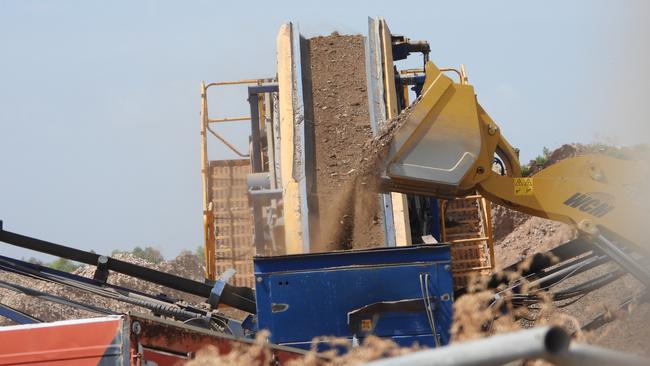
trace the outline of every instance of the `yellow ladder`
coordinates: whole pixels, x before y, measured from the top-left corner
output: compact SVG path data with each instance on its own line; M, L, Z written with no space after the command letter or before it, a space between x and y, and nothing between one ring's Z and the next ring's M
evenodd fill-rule
M441 238L443 242L451 244L452 270L454 277L454 287L458 288L466 286L471 276L491 274L495 266L490 203L485 198L478 194L474 194L466 197L441 201L440 209L441 225ZM447 227L450 222L456 223L453 227Z

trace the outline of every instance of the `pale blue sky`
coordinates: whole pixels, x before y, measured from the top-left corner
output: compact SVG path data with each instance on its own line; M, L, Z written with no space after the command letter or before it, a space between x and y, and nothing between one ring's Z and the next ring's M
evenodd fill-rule
M202 244L199 162L199 82L273 76L275 68L275 36L280 24L293 20L307 36L338 32L366 34L367 16L385 16L393 32L430 41L433 61L440 66L455 66L464 63L482 104L498 123L511 143L521 149L523 161L541 152L543 146L555 147L565 142L603 140L622 144L644 142L648 140L647 115L648 55L650 12L644 1L550 1L531 3L519 1L390 2L386 1L266 1L262 2L226 1L0 1L0 216L7 229L98 252L149 244L161 249L167 257ZM243 113L246 107L243 92L229 96L214 95L213 112ZM248 138L242 128L231 127L225 132L243 148ZM31 254L0 243L0 254L19 256ZM231 158L219 145L212 146L213 157Z

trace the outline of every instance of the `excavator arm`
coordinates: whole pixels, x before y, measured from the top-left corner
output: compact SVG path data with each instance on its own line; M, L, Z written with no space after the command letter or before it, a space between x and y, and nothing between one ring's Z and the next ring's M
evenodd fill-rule
M525 213L574 225L582 235L589 237L602 250L644 282L650 285L650 272L630 252L645 253L646 231L644 225L648 223L648 197L643 190L650 178L648 166L640 160L627 160L601 154L595 154L571 158L559 162L529 177L522 177L517 153L502 135L498 126L477 101L473 87L464 80L456 83L429 61L425 67L426 77L420 101L397 120L402 124L394 135L383 168L384 185L388 190L441 197L460 197L478 191L493 202ZM499 174L491 169L495 156L503 162L505 174Z

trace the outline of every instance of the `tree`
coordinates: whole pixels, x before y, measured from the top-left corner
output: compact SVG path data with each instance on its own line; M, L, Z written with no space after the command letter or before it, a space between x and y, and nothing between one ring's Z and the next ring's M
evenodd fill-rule
M196 248L195 254L198 258L200 262L201 263L205 263L205 247L201 245Z
M30 257L29 259L24 259L26 258L22 257L21 260L32 264L40 265L44 265L44 263L40 260L34 257Z
M77 269L80 265L76 264L69 260L64 258L60 258L48 264L48 267L58 270L66 272L72 272Z
M142 259L154 264L158 264L165 260L160 251L150 246L145 247L144 249L138 246L133 249L132 253L134 256Z

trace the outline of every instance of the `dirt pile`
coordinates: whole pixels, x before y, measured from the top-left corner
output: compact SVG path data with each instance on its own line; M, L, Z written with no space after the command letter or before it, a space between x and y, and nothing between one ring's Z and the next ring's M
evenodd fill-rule
M631 297L639 295L643 290L643 286L629 274L615 281L574 301L558 303L554 313L564 314L574 319L580 325L585 324L604 312L612 314L611 322L593 332L585 334L585 339L590 343L618 350L648 355L648 349L644 346L650 338L650 332L646 327L650 307L646 304L637 307L628 314L617 310L621 302ZM495 255L497 259L497 268L503 268L515 263L535 253L547 251L576 237L578 232L569 225L524 214L499 206L493 205L492 213L495 244ZM553 151L545 151L543 159L537 159L528 163L532 174L540 170L567 158L593 153L600 153L619 158L636 159L643 155L646 148L642 146L632 147L615 147L598 144L585 145L581 144L566 144ZM551 291L559 291L595 278L617 268L616 264L611 263L587 271L568 279L553 287ZM643 317L646 323L637 324Z
M379 202L375 192L368 187L368 182L358 181L358 161L367 154L363 147L372 137L368 108L365 73L365 51L363 37L359 35L340 35L336 32L329 36L309 38L305 62L309 65L309 73L305 79L310 81L304 95L311 95L314 142L315 176L315 203L320 229L315 235L318 251L381 246L384 241Z
M587 335L587 339L589 343L599 345L604 347L646 356L650 356L650 350L647 346L650 339L650 331L647 325L650 324L650 303L642 303L640 304L631 306L629 310L613 311L612 314L615 320L592 332Z
M575 143L565 144L558 148L552 151L545 149L542 155L530 161L527 165L529 174L531 175L560 161L568 158L590 154L602 154L618 158L627 159L637 159L640 157L647 156L648 152L648 146L644 145L638 145L626 147L608 145L600 143L585 144Z
M521 213L496 205L492 205L493 230L495 243L495 253L498 259L498 266L502 268L514 263L532 254L549 250L564 242L574 238L578 234L571 226L553 221L535 217ZM590 144L571 143L563 145L552 151L545 148L543 154L532 160L526 165L526 169L532 175L558 162L570 158L590 154L602 154L618 158L631 160L644 159L648 153L648 146L642 145L627 147L612 146L598 143Z
M119 301L102 297L61 285L42 281L1 271L0 278L4 281L75 301L120 313L124 313L134 310L139 312L148 313L146 309ZM65 305L61 305L6 289L0 289L0 302L29 314L44 321L51 321L84 318L99 316L98 313L79 310ZM113 258L189 278L202 281L203 276L202 267L197 256L189 253L184 253L172 260L156 265L136 257L129 253L118 253ZM197 303L202 303L204 299L181 292L165 289L160 286L117 273L110 273L108 283L155 295L163 292L170 297ZM72 273L85 277L92 278L95 270L95 266L82 266ZM0 317L0 325L12 324L9 320Z
M496 205L492 205L493 230L495 243L495 254L497 258L497 267L502 268L519 261L532 254L549 250L563 243L576 237L577 233L572 226L554 221L535 217L515 211ZM637 160L646 158L648 154L648 146L642 145L627 147L612 146L598 143L590 144L571 143L573 144L565 144L554 150L545 149L544 153L537 158L530 161L526 167L530 176L558 162L570 158L590 154L602 154L622 159Z
M532 216L497 205L492 205L492 219L494 231L494 246L497 269L502 269L520 261L536 253L545 252L577 237L577 232L572 226L559 222Z

